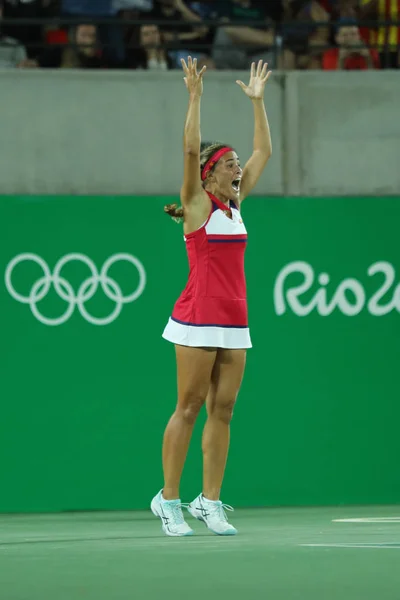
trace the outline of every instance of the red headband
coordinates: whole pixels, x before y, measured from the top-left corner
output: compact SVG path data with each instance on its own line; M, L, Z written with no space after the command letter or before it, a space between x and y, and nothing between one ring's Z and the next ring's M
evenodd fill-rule
M201 176L202 181L204 181L208 173L211 169L219 160L223 155L229 152L233 151L233 149L229 147L224 147L219 150L215 152L207 162L204 167L202 171Z

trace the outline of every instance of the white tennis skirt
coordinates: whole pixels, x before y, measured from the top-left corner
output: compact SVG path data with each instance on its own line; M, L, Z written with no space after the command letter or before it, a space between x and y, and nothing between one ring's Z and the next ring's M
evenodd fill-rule
M178 322L170 318L164 330L162 337L173 344L192 347L210 347L232 349L247 349L252 347L249 329L248 327L239 328L235 327L222 327L189 325Z

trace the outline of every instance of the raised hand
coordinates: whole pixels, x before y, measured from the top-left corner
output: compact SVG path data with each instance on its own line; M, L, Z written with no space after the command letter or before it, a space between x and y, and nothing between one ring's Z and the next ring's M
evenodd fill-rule
M192 56L189 56L187 65L184 59L181 59L182 67L185 74L184 81L189 93L189 94L201 96L203 91L203 75L206 70L206 66L204 66L198 74L197 69L197 59L192 60Z
M257 66L257 71L256 69L254 61L251 66L250 79L249 85L247 86L241 81L237 80L236 82L246 94L246 95L252 99L263 99L265 85L268 79L271 74L271 71L267 71L268 64L260 60Z

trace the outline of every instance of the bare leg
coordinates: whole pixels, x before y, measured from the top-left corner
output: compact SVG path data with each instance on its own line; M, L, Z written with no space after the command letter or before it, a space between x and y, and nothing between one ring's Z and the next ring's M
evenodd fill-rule
M168 424L164 435L163 448L163 459L164 481L163 496L167 501L179 498L179 487L182 473L195 421L205 401L210 384L211 376L217 353L217 349L207 349L176 346L178 389L178 401L176 409Z
M219 349L212 374L210 390L207 399L207 407L208 417L203 434L203 496L210 500L219 500L227 459L230 437L230 422L232 417L234 405L242 382L246 359L246 350L235 350Z

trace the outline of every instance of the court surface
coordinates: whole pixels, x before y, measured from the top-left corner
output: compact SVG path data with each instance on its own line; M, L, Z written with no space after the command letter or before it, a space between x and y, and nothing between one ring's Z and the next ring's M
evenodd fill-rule
M117 513L80 513L56 515L0 515L0 600L163 600L187 598L191 600L264 600L400 600L400 507L300 508L237 510L230 517L241 533L235 538L220 538L209 533L202 524L187 516L197 534L191 538L167 538L161 533L160 521L147 512Z

